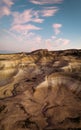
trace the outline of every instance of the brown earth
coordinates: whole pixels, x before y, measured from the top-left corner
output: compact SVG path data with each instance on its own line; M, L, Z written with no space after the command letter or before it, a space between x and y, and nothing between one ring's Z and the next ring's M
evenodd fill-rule
M7 54L0 54L0 130L76 130L81 129L81 50L72 49L74 50L57 51L39 50L29 53Z

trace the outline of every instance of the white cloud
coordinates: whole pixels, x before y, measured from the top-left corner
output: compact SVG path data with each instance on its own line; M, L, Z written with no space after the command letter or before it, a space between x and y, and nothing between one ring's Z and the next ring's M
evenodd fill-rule
M30 0L30 2L34 3L32 4L37 4L41 5L46 4L58 4L62 2L64 0Z
M53 24L53 28L54 28L55 35L59 35L57 34L61 33L60 29L62 26L62 24L61 24L55 23L57 24Z

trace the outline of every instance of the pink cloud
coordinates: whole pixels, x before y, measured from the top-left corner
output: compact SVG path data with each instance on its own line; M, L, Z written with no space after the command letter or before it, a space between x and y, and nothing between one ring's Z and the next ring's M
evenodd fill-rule
M70 42L70 40L69 39L61 38L54 37L54 40L53 38L47 39L45 39L44 44L45 42L46 48L48 48L50 50L58 49L62 48L66 48Z
M55 44L58 46L63 45L61 46L65 46L69 44L70 42L70 40L68 39L62 38L58 38L55 40Z
M23 24L28 22L31 21L32 18L31 9L27 10L25 10L25 11L21 13L17 12L13 13L13 19L14 17L13 21L13 24Z
M21 13L17 12L13 13L13 24L22 24L30 22L42 23L44 20L40 18L39 17L38 13L40 12L36 11L35 11L31 9L27 9L29 10L25 10L25 11Z
M50 50L62 49L66 49L68 46L70 42L70 40L65 38L58 38L54 36L52 39L51 37L48 39L43 39L41 36L31 32L25 33L27 34L22 35L19 33L15 33L12 31L10 31L6 30L7 34L8 32L8 37L11 38L12 41L10 42L10 46L13 41L15 43L11 45L14 46L15 45L16 47L17 44L16 43L18 42L23 44L18 44L17 49L18 48L21 48L22 51L22 48L25 52L26 49L34 51L32 50L35 50L40 48L44 48L42 49L46 48ZM9 43L9 40L8 41Z
M36 18L32 19L33 22L39 23L43 23L44 19Z
M0 13L0 17L4 16L5 14L7 16L11 14L11 12L9 8L5 6L3 7L1 7Z
M41 36L36 36L35 35L34 40L36 43L40 43L41 44L42 43L42 39Z
M32 4L37 4L41 5L46 4L58 4L62 2L64 0L30 0L30 2L34 3Z
M12 0L1 0L3 3L9 7L10 7L14 4Z
M57 24L53 24L54 31L57 36L61 31L60 30L60 29L62 26L62 24L61 24L55 23Z
M0 0L0 17L2 17L6 15L7 16L11 14L11 9L10 11L11 6L15 3L12 2L12 0Z
M49 8L51 7L45 7L47 8L43 8L45 9L41 11L42 15L42 16L47 17L55 15L57 13L58 9L57 7L53 7Z
M63 45L67 45L71 42L70 41L69 39L63 39Z
M16 25L12 26L11 30L18 32L26 31L27 32L31 30L40 30L41 28L35 26L30 24L26 24L28 25Z

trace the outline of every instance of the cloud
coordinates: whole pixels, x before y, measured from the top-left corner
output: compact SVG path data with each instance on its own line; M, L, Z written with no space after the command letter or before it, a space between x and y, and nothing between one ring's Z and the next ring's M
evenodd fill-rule
M13 15L13 24L23 24L31 21L32 17L31 13L31 9L27 10L26 9L23 13L15 12L11 15Z
M13 25L11 29L13 31L19 32L20 33L24 32L25 33L31 30L41 30L41 28L35 26L30 24L26 24L28 25Z
M54 28L55 35L57 35L61 32L60 29L62 26L62 24L55 23L57 24L53 24L53 28Z
M38 27L30 24L15 24L17 25L13 25L11 29L12 34L15 34L16 39L18 39L18 41L24 43L26 47L28 47L30 51L33 50L40 49L40 48L44 49L47 48L49 50L63 49L67 48L68 44L69 46L70 40L66 38L58 38L57 35L53 35L49 38L47 39L43 39L42 36L38 35L39 34L32 33L32 30L38 30L42 29ZM54 31L60 30L59 29L61 27L63 26L60 24L53 24L55 30L56 28L57 30ZM56 34L58 34L57 31ZM17 31L17 36L16 34ZM27 42L27 46L26 44Z
M43 23L44 19L36 18L35 18L31 20L34 22L37 23Z
M22 13L16 12L13 13L13 24L24 24L30 22L42 23L44 20L44 19L39 18L38 11L35 11L31 9L27 9L29 10L24 10Z
M47 17L54 16L57 12L59 9L56 7L45 7L41 12L41 13L43 17Z
M1 7L0 13L0 17L2 17L6 15L7 16L11 14L11 12L9 8L5 6L3 7Z
M15 3L12 2L12 0L0 0L0 18L4 16L7 16L11 14L11 9L10 11L11 6Z
M70 42L70 40L68 39L62 39L63 45L65 45L65 46L69 44Z
M56 45L59 46L61 45L64 46L68 45L70 42L70 40L69 39L61 38L57 38L55 41Z
M4 36L7 36L8 38L5 37L3 40L4 41L0 44L4 47L3 49L5 48L5 43L8 49L13 50L11 49L18 51L30 51L39 49L43 48L41 49L45 49L47 48L48 50L52 50L65 49L69 46L70 42L70 40L66 38L58 38L55 36L50 37L47 39L43 39L43 37L37 34L30 32L32 31L28 32L22 34L22 33L19 34L18 32L17 34L12 31L8 30L4 30L3 34L4 33L8 34ZM5 42L5 38L6 39L6 43Z
M14 32L15 33L19 33L19 35L23 36L24 39L28 38L27 39L29 38L27 37L29 34L31 30L39 30L43 29L39 27L34 25L35 24L31 24L30 22L37 23L41 23L45 20L41 18L40 19L39 11L38 10L26 9L28 10L24 10L22 13L18 12L13 12L12 17L13 15L13 23L12 23L10 31Z
M14 4L12 0L1 0L0 4L1 3L3 3L9 7L10 7Z
M16 24L25 24L29 22L42 23L43 23L44 19L39 17L47 17L55 15L55 14L58 10L58 8L56 7L46 7L41 10L43 11L28 9L29 10L24 10L22 13L18 12L13 12L12 14L13 18L13 22L14 26Z
M46 4L58 4L62 2L64 0L30 0L30 2L34 3L32 4L37 4L41 5Z

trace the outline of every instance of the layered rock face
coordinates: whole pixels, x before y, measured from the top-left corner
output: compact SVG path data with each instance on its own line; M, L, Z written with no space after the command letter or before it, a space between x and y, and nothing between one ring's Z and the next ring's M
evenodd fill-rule
M76 130L81 129L81 50L76 50L54 51L42 50L38 50L30 53L26 53L10 54L0 55L0 130L73 130L71 129Z

